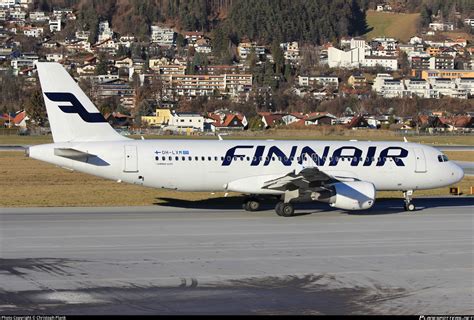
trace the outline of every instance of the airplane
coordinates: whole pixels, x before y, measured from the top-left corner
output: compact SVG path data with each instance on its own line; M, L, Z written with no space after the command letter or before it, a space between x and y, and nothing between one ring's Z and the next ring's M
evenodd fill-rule
M403 192L406 211L416 211L412 200L414 191L448 186L462 180L464 171L438 150L430 146L405 142L339 141L208 140L137 140L124 137L112 128L66 70L59 63L39 62L36 65L53 137L54 143L32 146L27 151L29 157L69 169L113 180L155 188L184 191L237 192L246 195L242 208L248 211L260 210L262 198L275 197L279 199L274 211L280 216L289 217L295 215L294 203L316 201L326 203L331 207L346 210L368 210L374 205L377 191L390 190Z

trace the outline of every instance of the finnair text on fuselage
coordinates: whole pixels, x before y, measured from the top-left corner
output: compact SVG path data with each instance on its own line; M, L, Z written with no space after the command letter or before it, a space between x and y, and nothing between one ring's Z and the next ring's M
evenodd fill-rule
M239 145L227 150L221 166L230 166L234 160L250 157L250 166L260 166L258 165L268 166L273 161L278 161L287 166L291 166L296 159L298 164L302 164L307 159L312 159L316 166L324 166L327 161L329 166L337 166L340 159L347 159L351 160L350 166L357 166L361 165L366 167L371 165L380 166L384 166L386 162L391 159L398 166L406 166L401 158L406 158L409 153L405 148L392 146L393 147L379 148L372 146L368 147L365 156L362 149L352 146L343 146L336 149L330 155L331 147L329 146L324 147L323 151L318 153L312 148L308 146L299 147L297 146L292 146L291 151L286 153L276 146L272 146L268 147L263 145L256 146L250 145Z

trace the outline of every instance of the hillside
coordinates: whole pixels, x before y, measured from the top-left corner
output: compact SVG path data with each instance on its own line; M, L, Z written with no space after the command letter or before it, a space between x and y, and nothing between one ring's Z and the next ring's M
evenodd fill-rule
M55 7L73 7L78 13L78 27L95 32L99 20L110 20L113 29L120 34L133 34L143 41L149 34L150 25L158 23L164 23L181 31L198 31L211 32L218 28L224 38L232 39L234 43L240 39L246 38L265 44L269 44L275 41L303 41L318 44L334 40L346 35L361 35L366 31L365 10L365 0L283 0L279 1L269 0L145 0L40 0L36 3L39 10L48 11Z
M380 36L384 36L397 38L402 41L406 41L410 39L410 37L416 34L418 20L420 15L419 13L407 14L398 13L378 12L370 10L366 15L369 32L364 35L367 39Z

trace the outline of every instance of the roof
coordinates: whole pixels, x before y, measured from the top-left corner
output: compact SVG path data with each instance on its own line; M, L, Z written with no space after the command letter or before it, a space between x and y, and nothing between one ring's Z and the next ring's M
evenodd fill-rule
M15 124L19 124L24 120L26 116L26 112L24 111L17 113L13 120L13 121Z

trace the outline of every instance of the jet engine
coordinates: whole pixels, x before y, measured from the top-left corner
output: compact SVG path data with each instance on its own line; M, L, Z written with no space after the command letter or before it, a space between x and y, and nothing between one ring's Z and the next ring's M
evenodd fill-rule
M329 199L330 206L341 209L348 210L361 210L370 209L373 205L375 201L375 195L376 191L374 186L372 183L361 181L353 181L349 182L339 182L332 185L334 191L334 195Z

